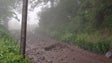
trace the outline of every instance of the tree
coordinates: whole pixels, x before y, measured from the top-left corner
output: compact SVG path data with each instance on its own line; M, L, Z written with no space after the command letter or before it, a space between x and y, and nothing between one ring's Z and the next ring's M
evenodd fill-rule
M110 22L112 19L110 19L109 15L110 17L112 13L111 11L112 1L110 0L90 0L92 1L88 0L83 1L85 0L61 0L59 1L57 6L52 8L47 8L46 10L41 12L40 21L40 27L42 27L46 29L54 29L59 25L63 25L68 24L72 22L75 24L73 25L78 25L75 23L80 22L79 24L80 24L79 28L75 29L78 30L80 29L82 31L90 31L91 29L91 32L93 28L96 29L98 29L102 27L105 28L105 27L110 28L112 27L111 24L111 22ZM60 29L63 26L59 26ZM62 29L64 29L63 27Z
M28 0L23 0L23 4L22 15L22 25L21 34L21 38L20 49L20 53L23 57L24 58L25 58L25 54L26 44L26 39L27 27L27 17L28 5Z
M13 16L12 8L13 9L17 6L15 4L18 2L15 0L0 0L0 20L3 21L3 22L7 29L8 23L9 18Z

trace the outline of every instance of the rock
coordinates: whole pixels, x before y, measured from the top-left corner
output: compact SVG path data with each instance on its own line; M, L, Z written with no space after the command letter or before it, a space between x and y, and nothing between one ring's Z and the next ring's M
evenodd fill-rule
M73 58L74 61L76 58Z
M109 51L104 55L108 58L112 58L112 51Z
M49 60L46 61L49 63L53 63L53 61Z
M37 58L40 60L45 60L45 57L43 56Z

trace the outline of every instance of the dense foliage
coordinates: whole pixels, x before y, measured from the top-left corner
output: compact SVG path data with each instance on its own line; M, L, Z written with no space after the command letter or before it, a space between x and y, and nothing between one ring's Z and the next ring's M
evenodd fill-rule
M0 0L0 19L3 19L10 15L11 15L11 9L10 11L11 7L13 7L14 3L15 0Z
M43 9L45 10L41 13L40 20L40 27L41 31L43 31L47 33L51 36L56 38L70 43L74 43L85 49L95 52L101 53L105 53L106 51L110 49L110 43L112 40L112 29L111 31L112 25L112 1L110 0L60 0L60 1L57 6L52 6L51 8Z
M10 18L14 16L16 14L11 10L15 9L16 9L16 8L18 4L17 5L18 1L19 0L0 0L0 24L1 26L1 22L5 27L6 28L8 28L8 23Z
M7 30L3 30L5 29L1 26L0 27L0 63L28 63L28 59L23 59L19 54L19 48L15 40L13 40L10 36L6 31Z

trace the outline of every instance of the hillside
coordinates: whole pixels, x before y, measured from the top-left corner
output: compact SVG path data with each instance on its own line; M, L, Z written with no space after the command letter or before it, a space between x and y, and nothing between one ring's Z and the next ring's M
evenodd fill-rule
M46 33L50 36L55 38L59 40L65 41L73 44L78 45L83 48L89 50L93 52L100 53L104 53L111 49L112 43L111 45L112 39L112 28L111 30L112 24L112 1L110 0L63 0L65 1L60 0L60 2L56 5L54 4L53 6L53 3L51 8L45 8L43 12L42 10L40 17L40 21L39 26L40 24L40 29L41 31Z

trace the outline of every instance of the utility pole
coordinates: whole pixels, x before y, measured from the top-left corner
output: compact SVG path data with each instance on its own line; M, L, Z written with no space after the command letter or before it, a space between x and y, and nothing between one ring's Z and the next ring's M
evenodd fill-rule
M27 27L27 19L28 7L28 0L21 0L23 1L22 12L22 21L21 32L21 36L20 49L20 53L23 57L24 58L25 58L25 54L26 46L26 39Z

